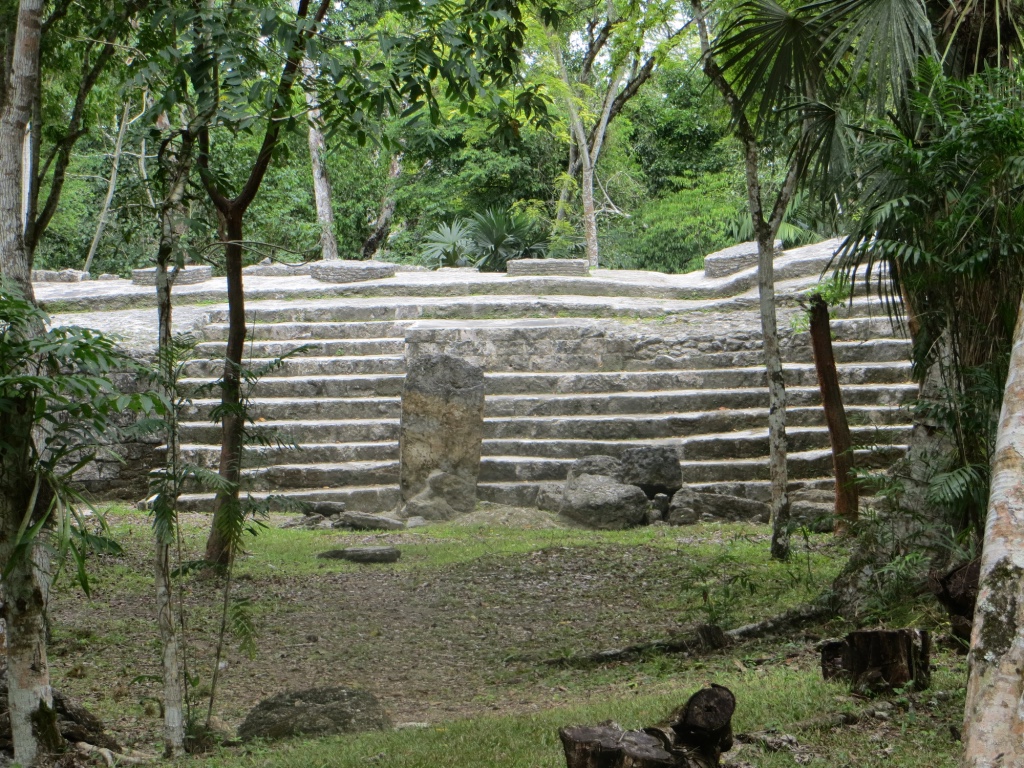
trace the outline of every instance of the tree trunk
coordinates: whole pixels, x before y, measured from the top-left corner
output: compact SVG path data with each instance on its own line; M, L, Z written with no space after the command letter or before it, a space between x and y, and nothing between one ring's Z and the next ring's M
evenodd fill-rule
M116 189L119 165L124 137L128 123L130 105L126 103L124 107L112 157L112 164L107 191L99 217L96 230L83 268L83 272L89 272L106 224L107 217Z
M596 211L594 200L594 168L589 162L584 162L581 180L581 187L583 211L584 234L587 260L590 267L596 269L599 265L599 250Z
M0 415L0 433L5 435L4 445L0 449L0 523L0 562L9 570L4 580L3 611L7 634L7 675L10 723L16 761L28 767L45 761L47 755L60 751L65 744L57 727L47 661L45 611L49 576L45 558L32 557L35 546L16 548L22 522L27 515L32 523L37 519L41 489L31 465L34 400L26 398L11 402L11 408Z
M1024 468L1024 309L1023 303L1018 315L1008 375L1003 398L992 467L991 483L980 572L980 583L972 633L963 735L965 768L1024 765L1024 676L1020 673L1024 665L1024 485L1021 481Z
M771 557L781 560L789 559L789 534L790 506L788 491L786 416L786 395L777 323L774 283L774 238L766 226L761 226L758 235L758 249L759 253L758 276L759 305L769 398L768 430L769 444L769 464L772 498L771 510L772 526ZM761 217L758 209L755 223ZM756 165L752 171L756 178ZM748 185L750 173L748 169Z
M164 757L169 758L179 757L184 751L184 728L183 701L178 639L175 624L172 601L172 586L170 576L170 543L157 536L155 542L155 581L159 630L162 644L162 668L164 699Z
M790 505L788 494L786 419L786 395L778 333L774 284L774 241L786 209L795 189L798 164L792 163L769 220L765 219L759 175L760 147L753 127L749 122L738 97L712 55L704 7L701 0L691 0L700 40L703 70L708 78L721 93L733 116L736 134L744 148L745 181L749 208L758 244L758 282L759 304L769 399L768 435L769 439L769 464L772 501L771 507L772 527L771 556L783 560L789 557L789 531Z
M43 0L20 0L15 37L9 65L9 79L5 103L0 106L0 273L15 284L29 300L34 301L31 279L31 259L26 249L24 236L22 172L27 129L31 119L33 104L39 89L39 65L42 10Z
M835 532L840 534L848 532L849 526L858 520L858 491L853 470L853 444L842 398L832 344L828 306L819 293L810 298L810 333L812 350L832 452L836 484L835 512L836 522Z
M394 196L394 186L401 174L403 153L397 153L390 159L387 189L383 198L379 215L372 226L372 232L363 244L362 254L364 259L372 259L385 244L389 235L392 221L397 202Z
M217 492L212 526L205 553L205 560L210 564L228 565L232 555L229 537L225 528L238 511L243 442L244 418L241 412L241 371L246 331L243 283L242 278L243 248L242 212L232 206L224 215L224 225L227 242L225 246L225 267L227 282L229 328L223 377L221 402L223 410L222 437L219 474L231 487Z
M24 517L35 520L40 491L32 465L34 400L29 399L16 400L0 416L0 434L5 435L0 451L0 569L5 569L3 617L6 621L9 712L16 761L28 767L44 760L46 754L60 750L64 742L56 726L46 649L45 610L49 575L38 566L46 560L33 557L31 544L27 552L15 557L15 544ZM43 0L21 0L8 65L8 82L0 112L0 274L17 286L28 300L35 302L31 281L31 255L26 248L22 181L27 130L39 92L39 63Z
M164 162L167 185L160 211L160 238L157 256L156 286L158 313L158 357L167 397L172 406L166 417L166 441L165 482L163 493L171 495L161 503L164 513L170 515L166 525L156 525L154 566L158 624L163 649L162 668L164 695L164 757L173 758L184 752L184 731L182 673L178 636L175 629L170 572L170 553L171 537L177 525L178 461L179 457L177 415L173 405L176 394L170 389L174 374L174 356L172 346L172 287L177 268L168 272L185 227L184 195L191 168L193 139L188 132L182 132L180 148L173 152L173 144L168 143Z
M307 88L306 93L306 100L308 108L308 143L310 154L314 196L321 236L321 251L323 260L335 260L339 258L337 242L334 230L334 218L332 204L332 189L324 157L325 151L325 141L320 128L321 122L321 112L317 105L315 92ZM310 59L304 59L302 63L303 72L308 79L314 77L314 68Z

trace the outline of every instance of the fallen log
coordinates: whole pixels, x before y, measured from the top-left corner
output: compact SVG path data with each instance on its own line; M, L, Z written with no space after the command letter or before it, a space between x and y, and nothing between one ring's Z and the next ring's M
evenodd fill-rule
M572 667L585 667L605 663L635 659L649 653L689 653L708 652L725 647L728 643L726 635L719 627L712 625L701 625L692 630L668 639L632 645L621 648L599 651L595 653L545 659L543 663L551 666Z
M718 768L722 754L733 746L731 718L735 708L735 696L724 686L712 685L697 692L682 706L673 712L665 723L638 730L628 731L611 721L595 726L569 726L559 730L568 768Z

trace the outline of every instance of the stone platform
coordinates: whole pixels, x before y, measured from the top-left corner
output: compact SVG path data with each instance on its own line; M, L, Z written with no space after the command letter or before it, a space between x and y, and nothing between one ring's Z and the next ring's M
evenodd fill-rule
M754 269L723 277L595 270L590 277L512 276L457 270L446 272L397 272L393 277L350 284L319 283L310 277L245 277L250 336L246 349L258 364L304 347L258 384L251 403L257 429L275 430L280 444L257 449L245 471L247 489L257 496L275 494L299 501L337 501L360 513L392 512L399 502L399 403L409 355L452 353L485 369L485 424L478 499L522 506L544 505L557 496L572 460L589 454L619 455L630 447L667 444L679 449L684 480L695 489L757 499L767 498L767 406ZM900 407L917 393L910 379L909 343L894 332L879 301L862 291L833 321L836 355L856 444L876 446L858 453L861 466L885 466L902 454L910 419ZM789 401L790 471L794 487L827 488L831 483L831 458L807 336L792 330L791 322L801 311L795 301L817 282L836 245L835 241L781 253L775 263ZM186 460L216 468L220 430L208 420L216 401L201 388L221 374L227 318L222 279L174 288L176 329L190 329L202 338L183 373L182 388L195 398L181 421L181 439ZM122 281L87 284L39 284L36 289L59 323L83 324L124 334L135 349L155 345L155 311L146 307L154 292ZM192 492L181 499L185 509L210 509L210 496ZM67 313L93 305L97 311Z

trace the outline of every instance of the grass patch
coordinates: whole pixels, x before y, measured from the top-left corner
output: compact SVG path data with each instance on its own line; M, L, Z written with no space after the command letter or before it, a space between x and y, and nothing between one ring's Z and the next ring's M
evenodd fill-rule
M427 722L431 727L319 741L251 746L188 761L211 766L363 765L369 757L386 766L561 766L558 726L614 718L628 725L654 723L708 680L734 686L741 700L736 728L787 727L816 713L864 705L820 680L813 640L845 628L821 628L795 640L744 644L705 656L651 654L634 661L577 669L546 665L543 660L667 638L697 623L712 622L727 628L762 619L814 598L845 562L846 550L826 535L795 535L793 561L779 564L768 557L768 527L749 524L705 524L684 528L656 526L612 533L553 527L538 518L537 525L447 524L396 532L311 531L270 527L251 541L237 568L237 596L251 599L259 633L257 659L251 660L229 639L216 713L230 727L237 725L256 701L279 692L328 685L360 686L377 694L397 722ZM152 595L152 536L149 516L126 507L110 507L105 516L124 553L91 558L93 593L88 599L63 579L53 591L54 683L98 713L126 746L154 752L161 736L153 701L159 696L159 655ZM945 725L906 711L872 725L881 729L878 743L839 732L807 735L809 765L835 765L828 756L850 750L852 764L872 764L872 753L887 748L895 723L912 736L891 755L908 755L906 765L950 765L941 749L956 707L956 692L943 699ZM183 582L193 672L208 682L217 627L220 582L196 573ZM315 558L326 549L364 544L394 544L404 553L397 564L368 566ZM183 557L187 560L200 557L210 521L207 515L183 515ZM963 675L958 659L941 660L937 677ZM792 765L783 756L743 757L758 765ZM915 751L937 759L915 764Z

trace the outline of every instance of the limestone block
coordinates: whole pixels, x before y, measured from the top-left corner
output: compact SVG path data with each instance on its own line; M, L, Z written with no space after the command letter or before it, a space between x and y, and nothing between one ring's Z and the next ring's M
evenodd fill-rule
M678 450L674 445L654 445L629 448L622 451L620 458L622 468L620 478L622 482L638 486L652 499L660 493L670 497L682 487L683 481Z
M623 469L622 464L619 460L613 457L604 455L588 455L574 461L568 471L566 482L570 483L577 477L584 474L599 475L612 478L621 482Z
M706 256L704 261L705 277L710 278L721 278L741 271L756 266L758 262L758 246L756 241L750 241L730 247ZM775 240L774 247L776 255L782 250L782 240Z
M310 275L315 279L323 282L336 283L346 283L380 279L394 276L397 270L396 265L391 263L371 261L345 260L316 261L310 264Z
M711 520L768 522L770 515L770 508L768 504L751 499L724 494L708 493L698 493L684 487L674 494L665 520L672 525L685 525L695 523L702 519Z
M212 278L212 267L207 265L189 265L178 271L174 279L174 285L185 285L203 282ZM132 284L139 285L155 286L156 282L156 267L138 269L132 270Z
M589 276L589 262L585 259L515 259L507 262L506 269L508 276Z
M52 270L39 269L32 271L32 282L75 282L86 281L90 279L90 273L74 269Z
M475 505L484 427L484 369L452 356L441 354L413 358L409 361L402 397L402 411L400 431L400 485L403 517L419 516L431 520L446 519L471 512Z
M600 475L583 474L566 483L561 511L563 515L593 528L608 530L618 530L645 524L648 516L649 504L647 497L639 487L620 483L613 478Z

